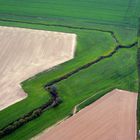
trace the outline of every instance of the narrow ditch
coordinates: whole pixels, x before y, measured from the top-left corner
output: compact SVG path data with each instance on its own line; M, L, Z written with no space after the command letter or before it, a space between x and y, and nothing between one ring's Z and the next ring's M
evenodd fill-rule
M10 134L19 128L31 121L37 118L43 114L43 112L47 111L49 109L53 108L57 106L61 103L61 101L58 95L56 96L58 97L54 97L50 92L51 99L46 103L39 107L24 115L13 122L4 127L5 128L0 129L0 139Z

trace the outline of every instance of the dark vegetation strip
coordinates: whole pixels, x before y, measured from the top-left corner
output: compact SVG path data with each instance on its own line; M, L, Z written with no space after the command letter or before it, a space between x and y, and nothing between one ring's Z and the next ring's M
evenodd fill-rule
M94 95L93 95L84 101L82 102L77 106L76 107L76 111L75 109L76 112L75 113L80 111L82 109L96 101L100 98L104 96L105 94L113 90L115 87L111 87L113 88L108 88L104 90L99 91L99 92Z
M92 31L98 31L106 33L110 33L113 38L115 39L116 43L120 44L119 43L119 42L115 35L113 31L105 30L104 30L93 28L80 27L76 26L63 25L59 24L47 24L43 23L35 22L22 21L14 20L4 19L0 18L0 21L11 22L22 23L26 24L41 25L51 27L60 27L72 29L82 30L86 30L89 31L87 30Z
M68 73L61 77L50 82L45 85L45 88L49 86L53 85L63 80L67 79L77 73L81 71L82 70L86 69L91 66L101 61L102 60L113 56L119 49L124 48L131 48L137 45L138 42L136 42L128 46L126 46L118 45L112 52L105 56L101 56L97 59L86 64Z
M50 92L51 98L51 99L46 103L41 106L40 107L33 110L27 114L21 117L13 122L9 124L5 127L1 129L0 130L0 139L9 134L13 132L17 129L31 121L37 118L42 115L42 113L51 108L55 107L61 103L61 101L59 97L60 96L55 96L57 97L53 96Z

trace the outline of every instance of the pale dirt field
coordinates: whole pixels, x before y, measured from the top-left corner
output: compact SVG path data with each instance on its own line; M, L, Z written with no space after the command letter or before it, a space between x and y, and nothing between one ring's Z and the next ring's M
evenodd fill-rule
M79 112L73 116L51 129L46 130L41 134L34 138L32 139L37 140L136 140L136 112L137 98L137 94L126 91L115 89L109 93L92 104L83 109Z
M48 69L59 64L69 60L73 58L76 44L76 35L74 34L63 33L46 31L40 30L25 29L21 28L5 27L0 27L0 110L1 110L27 97L27 94L21 89L20 84L21 82L38 73Z

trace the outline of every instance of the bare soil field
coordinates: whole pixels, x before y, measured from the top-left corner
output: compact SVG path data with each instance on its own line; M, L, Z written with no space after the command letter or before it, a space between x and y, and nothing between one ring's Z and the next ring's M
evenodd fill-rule
M25 29L21 28L5 27L0 27L0 82L0 110L1 110L27 97L27 95L22 89L21 90L20 83L28 78L33 76L38 73L48 69L59 64L69 60L73 58L76 44L76 35L74 34L64 33L54 32L39 30Z
M137 95L136 93L132 93L128 91L121 90L115 89L95 102L68 119L55 127L47 130L34 139L43 140L74 140L136 140L136 113Z

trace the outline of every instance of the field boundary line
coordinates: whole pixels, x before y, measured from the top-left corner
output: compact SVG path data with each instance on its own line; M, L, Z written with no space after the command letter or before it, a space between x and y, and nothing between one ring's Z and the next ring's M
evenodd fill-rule
M98 91L96 94L94 94L81 102L82 103L77 104L74 108L72 112L72 115L74 115L82 109L84 109L82 108L78 110L78 107L90 99L96 96L97 95L101 94L99 97L87 105L83 107L85 108L87 106L93 103L99 99L99 98L103 97L106 93L111 91L112 90L116 88L114 87L110 88L106 88L108 89ZM103 93L103 94L100 93L104 92Z

